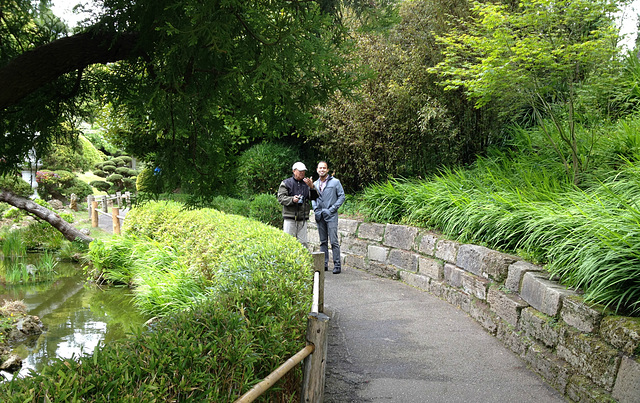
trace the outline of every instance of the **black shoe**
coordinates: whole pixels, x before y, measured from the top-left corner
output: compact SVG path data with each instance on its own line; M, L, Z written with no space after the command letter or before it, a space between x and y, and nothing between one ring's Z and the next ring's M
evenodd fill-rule
M341 269L339 268L334 268L333 270L333 274L337 274L341 273Z

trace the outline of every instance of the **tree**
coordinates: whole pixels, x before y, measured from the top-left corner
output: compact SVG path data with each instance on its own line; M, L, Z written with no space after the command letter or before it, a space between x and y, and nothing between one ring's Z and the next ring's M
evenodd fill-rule
M347 75L336 68L342 59L335 51L342 39L342 28L327 10L335 10L337 2L276 0L271 2L171 0L144 0L140 1L102 0L103 12L73 36L63 36L64 32L52 30L43 10L30 9L30 0L3 0L1 25L14 41L2 41L2 53L12 56L1 60L0 83L4 88L0 97L0 131L6 134L1 152L4 159L0 171L7 172L21 161L33 147L40 153L47 151L53 137L61 136L60 122L87 113L83 101L98 96L129 124L119 128L118 138L128 152L142 160L161 167L165 177L171 176L177 184L200 193L214 193L218 178L224 170L228 143L243 144L256 137L275 137L304 131L310 121L309 108L326 99L335 88L348 83ZM95 64L108 64L107 68L96 68ZM30 41L37 33L39 41Z
M516 115L528 107L546 132L549 142L564 162L567 174L577 182L580 170L587 161L588 145L582 150L575 132L575 99L579 89L590 77L612 62L617 56L617 32L614 17L620 3L612 0L532 0L518 3L473 2L474 18L463 28L459 26L438 38L445 47L445 59L431 70L445 77L444 83L448 89L464 88L467 94L475 100L478 107L492 103L500 107L505 115ZM557 143L544 122L549 118L561 138ZM566 126L562 124L560 113L566 114Z
M453 15L462 21L469 13L467 0L443 2L432 0L401 2L397 12L399 19L396 25L386 32L357 30L353 34L357 39L354 52L350 54L350 64L369 66L371 73L365 82L351 94L340 94L331 102L317 109L324 126L312 140L331 163L346 187L356 190L373 182L383 181L390 177L425 177L446 165L471 163L495 138L499 122L492 107L475 108L472 100L468 99L462 91L444 91L437 75L427 70L442 60L442 48L436 41L436 35L448 32Z

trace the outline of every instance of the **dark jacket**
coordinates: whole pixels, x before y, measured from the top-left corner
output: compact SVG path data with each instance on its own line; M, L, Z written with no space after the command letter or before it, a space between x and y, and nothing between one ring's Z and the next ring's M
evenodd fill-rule
M315 214L316 221L337 221L338 217L337 212L339 208L345 201L345 194L342 186L339 180L329 175L324 189L321 193L319 192L321 183L319 179L314 182L314 186L318 191L318 198L311 203Z
M282 181L279 187L277 197L278 201L283 207L283 219L293 219L297 221L305 220L309 220L310 203L309 205L310 200L315 200L319 196L315 189L310 189L302 180L298 181L293 176ZM293 203L293 197L297 195L302 195L304 199L302 203Z

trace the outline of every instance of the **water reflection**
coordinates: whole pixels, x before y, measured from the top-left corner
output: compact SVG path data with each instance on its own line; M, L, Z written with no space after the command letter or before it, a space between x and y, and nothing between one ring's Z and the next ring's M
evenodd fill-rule
M33 284L0 285L0 299L24 300L29 314L39 316L45 326L45 332L38 337L13 346L14 352L23 359L23 366L18 376L28 375L30 371L40 372L45 365L55 358L69 358L92 353L99 343L108 343L125 337L141 326L148 318L141 315L134 309L130 292L127 288L117 287L102 288L86 282L79 265L68 263L60 263L56 266L57 278L47 283Z

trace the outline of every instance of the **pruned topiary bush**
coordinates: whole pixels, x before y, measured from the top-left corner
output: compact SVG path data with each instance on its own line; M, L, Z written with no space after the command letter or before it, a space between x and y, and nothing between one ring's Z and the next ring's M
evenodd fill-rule
M136 191L136 178L139 172L131 168L132 158L128 156L119 156L95 165L93 173L97 176L105 178L105 181L97 181L90 183L99 190L110 193L114 193L118 191Z

